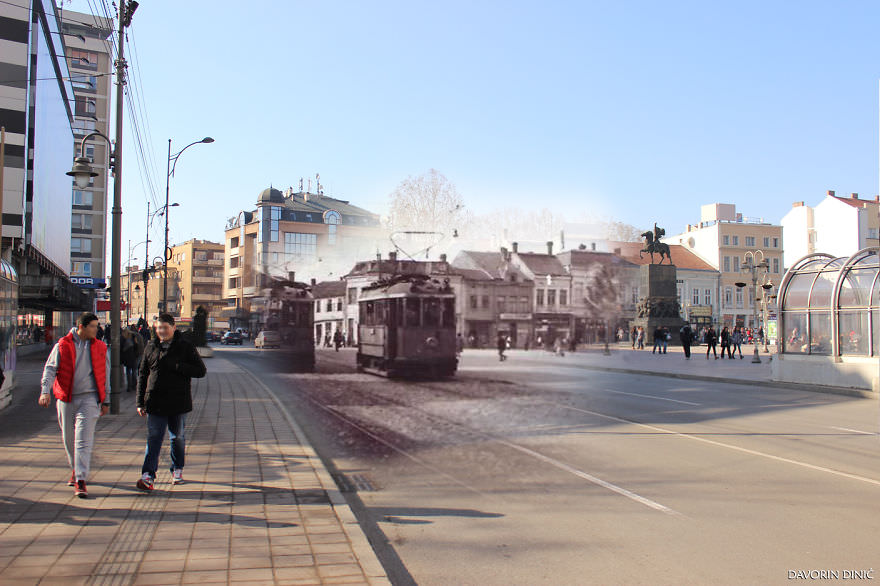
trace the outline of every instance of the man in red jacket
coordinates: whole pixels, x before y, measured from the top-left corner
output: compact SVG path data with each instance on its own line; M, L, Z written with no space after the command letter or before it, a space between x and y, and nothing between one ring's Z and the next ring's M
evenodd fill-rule
M39 405L50 407L52 393L57 400L57 415L71 471L69 485L75 487L75 495L81 498L87 498L86 480L88 476L96 423L98 418L109 412L110 362L106 345L96 338L98 327L98 317L91 313L83 313L78 320L78 325L55 344L44 367Z

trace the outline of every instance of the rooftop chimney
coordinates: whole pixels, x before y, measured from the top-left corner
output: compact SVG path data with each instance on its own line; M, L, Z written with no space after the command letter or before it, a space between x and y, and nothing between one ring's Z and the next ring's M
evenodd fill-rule
M801 202L795 202L792 204L793 208L802 207L804 206L804 201L799 201Z
M518 242L513 242L512 245L512 249L513 253L518 253Z
M619 247L613 249L613 253L616 255L620 256L622 252L622 249Z
M828 196L835 196L835 191L833 190L829 190L826 192Z
M311 278L310 281L311 286L315 286L316 284L316 280L315 278Z
M878 196L875 196L874 201L876 202L880 202L880 195L876 195Z
M506 247L501 247L500 251L502 256L502 258L505 262L509 259L508 250Z
M851 199L859 199L858 193L851 193L850 195Z
M591 250L594 251L596 250L596 244L597 243L593 242L591 244Z
M289 271L288 274L288 280L291 282L295 282L295 271Z
M388 257L390 261L395 262L397 259L397 252L395 251L391 251L393 252L389 252Z
M547 253L548 255L552 255L553 253L553 242L551 241L547 241Z
M443 263L447 262L447 256L444 252L443 254L440 254L439 258L440 262L444 262Z

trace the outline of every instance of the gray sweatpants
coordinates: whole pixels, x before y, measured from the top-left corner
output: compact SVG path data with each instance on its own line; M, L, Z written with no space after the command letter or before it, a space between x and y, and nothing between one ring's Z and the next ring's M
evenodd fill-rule
M70 468L74 471L77 480L87 480L89 473L91 456L94 440L94 434L97 421L100 416L100 409L97 392L73 395L70 402L56 401L58 420Z

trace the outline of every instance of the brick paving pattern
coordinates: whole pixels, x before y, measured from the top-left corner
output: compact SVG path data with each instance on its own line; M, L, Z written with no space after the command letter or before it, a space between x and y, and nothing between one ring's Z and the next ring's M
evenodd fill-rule
M99 420L87 501L75 498L67 483L69 474L53 409L45 410L45 423L6 436L0 468L0 584L167 584L244 582L253 584L390 584L352 513L295 422L267 389L226 359L211 358L207 378L193 380L194 409L187 421L187 464L184 485L172 486L166 437L155 491L144 495L133 486L140 474L146 438L145 421L136 415L133 392L123 395L120 414ZM14 424L6 411L0 413L0 427ZM32 393L35 403L39 390L19 387L17 393Z

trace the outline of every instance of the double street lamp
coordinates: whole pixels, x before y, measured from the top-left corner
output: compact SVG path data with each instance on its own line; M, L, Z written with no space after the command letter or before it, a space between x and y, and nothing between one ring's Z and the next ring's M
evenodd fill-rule
M762 331L766 341L767 335L765 330L766 324L767 299L766 292L774 286L768 279L769 271L769 263L761 250L746 252L743 256L743 262L742 271L751 272L753 317L753 333L754 353L752 363L762 363L759 356L757 331L758 321L757 311L759 303L763 303L764 323ZM747 282L736 282L735 284L740 290L747 286ZM760 297L758 291L759 286L763 290Z
M170 260L169 240L169 207L177 206L178 204L169 204L170 184L170 179L174 174L179 158L185 150L194 145L199 144L209 144L214 142L213 137L206 137L200 140L192 142L176 153L172 155L172 140L168 138L168 155L166 171L166 198L164 208L159 208L163 211L165 219L165 233L163 269L163 299L162 303L163 311L167 311L167 291L168 269L168 260Z

